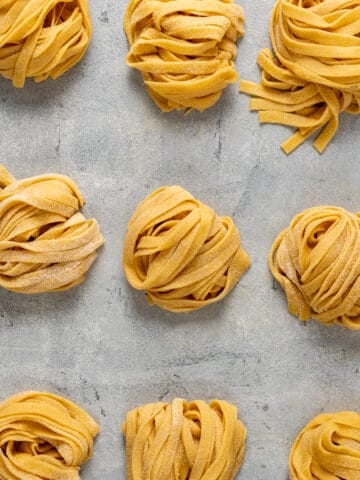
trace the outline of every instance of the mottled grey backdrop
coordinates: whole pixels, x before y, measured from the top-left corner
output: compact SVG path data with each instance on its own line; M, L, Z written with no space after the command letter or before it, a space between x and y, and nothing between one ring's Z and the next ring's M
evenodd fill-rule
M37 85L29 81L23 90L15 90L7 80L0 79L1 161L19 178L52 171L69 175L77 181L86 199L85 215L97 217L107 241L85 283L66 293L26 296L0 291L1 398L25 389L44 389L66 395L86 408L102 424L93 458L83 470L82 480L125 480L124 449L119 426L127 411L140 404L180 396L188 399L221 397L236 404L249 431L244 467L237 478L247 480L287 480L287 456L298 429L320 412L359 408L359 334L337 327L327 328L314 322L304 325L288 314L283 293L274 283L265 262L273 239L297 212L314 205L334 204L356 211L360 208L359 134L360 118L343 115L338 135L321 157L308 143L287 158L278 146L291 132L283 126L259 126L256 113L248 113L248 98L237 91L237 85L230 86L217 106L202 114L161 113L145 93L139 74L130 72L123 61L128 47L121 27L125 0L90 0L95 33L86 59L61 79ZM184 317L148 307L143 294L129 288L123 274L120 259L126 224L137 203L156 187L178 183L222 214L233 216L254 264L225 301ZM242 0L246 15L246 35L239 43L237 66L242 78L256 80L260 77L255 61L259 48L268 46L267 26L272 0Z

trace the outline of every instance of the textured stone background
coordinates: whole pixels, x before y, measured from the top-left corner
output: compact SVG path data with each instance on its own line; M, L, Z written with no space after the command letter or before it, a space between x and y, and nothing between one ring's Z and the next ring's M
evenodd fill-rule
M313 322L304 325L288 314L283 292L273 283L265 260L273 239L297 212L314 205L334 204L356 211L360 208L359 132L360 118L343 115L338 134L322 157L307 143L287 159L278 146L291 132L284 127L258 125L257 115L248 111L248 97L238 94L236 85L229 88L217 106L202 114L161 113L144 92L140 75L129 71L124 62L127 46L122 27L125 0L91 0L94 34L92 44L84 61L61 79L37 85L29 81L23 90L15 90L7 80L0 79L1 161L19 178L51 171L70 175L77 181L87 200L85 214L98 218L107 242L86 281L80 287L64 293L28 297L0 291L0 364L1 398L25 389L44 389L66 395L86 408L102 424L93 459L83 470L83 480L110 480L125 479L123 442L118 429L126 411L142 403L181 396L189 399L221 397L236 404L248 429L246 460L238 479L286 480L288 451L299 429L319 412L359 408L359 335L336 326L329 329ZM183 317L148 307L142 294L129 288L123 276L120 258L127 221L138 202L154 189L165 184L180 184L220 213L233 216L242 236L243 244L253 261L252 267L225 301ZM246 15L246 36L239 43L237 66L243 78L256 80L260 77L255 61L259 48L268 46L267 26L272 0L242 0Z

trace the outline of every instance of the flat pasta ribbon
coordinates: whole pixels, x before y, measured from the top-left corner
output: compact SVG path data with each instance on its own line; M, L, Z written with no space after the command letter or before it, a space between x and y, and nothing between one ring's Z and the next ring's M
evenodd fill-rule
M69 177L53 174L43 175L16 181L4 167L0 165L0 287L20 293L37 293L66 290L82 282L86 273L96 258L96 251L104 242L99 226L95 219L88 220L78 211L84 204L83 198L76 184Z
M91 457L93 449L93 441L99 430L97 423L82 409L70 401L56 395L44 392L33 392L29 391L17 394L0 404L0 477L7 480L80 480L79 472L81 465Z
M124 19L124 29L130 45L127 62L130 67L138 69L142 74L145 84L150 95L162 111L168 112L173 110L192 109L202 111L214 105L221 96L223 89L229 84L237 81L236 69L233 61L236 55L236 40L243 35L244 16L242 8L228 0L130 0Z
M142 406L128 413L122 429L126 439L126 452L127 480L200 480L233 480L237 473L243 461L246 437L246 429L242 423L237 417L237 408L223 400L215 400L208 404L201 400L190 402L177 398L170 404L161 402Z
M155 304L167 310L175 312L184 312L198 309L220 300L227 295L250 265L250 259L241 247L239 234L231 218L227 217L217 217L213 210L194 198L189 192L178 186L159 188L140 203L129 222L124 243L123 258L124 271L129 282L136 289L145 290L150 304Z
M360 414L353 412L339 412L331 414L322 414L313 419L299 434L291 450L289 460L290 480L359 480L360 476Z
M86 51L91 39L92 29L89 10L88 0L1 0L0 5L0 74L6 78L11 79L14 86L20 88L24 86L26 78L32 78L38 83L50 77L56 79L81 60Z
M285 290L287 297L289 312L299 317L300 320L308 320L312 317L326 325L336 323L354 330L360 330L360 214L353 214L341 208L328 206L321 206L308 209L299 214L291 221L290 226L280 233L273 244L269 256L269 265L271 272Z
M262 69L262 80L261 85L246 81L240 82L240 90L254 97L250 103L250 109L259 111L259 122L281 124L297 128L297 132L281 145L285 153L290 153L317 131L318 135L313 145L321 153L335 135L339 124L339 113L344 112L360 114L360 0L277 0L272 13L270 24L270 33L272 45L275 55L268 49L261 50L258 59L258 63Z

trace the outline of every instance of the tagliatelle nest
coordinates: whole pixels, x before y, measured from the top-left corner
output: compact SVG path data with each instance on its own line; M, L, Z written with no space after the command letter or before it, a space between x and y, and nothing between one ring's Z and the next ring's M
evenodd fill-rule
M170 404L162 402L144 405L128 413L122 428L126 439L126 454L127 478L133 480L139 480L147 478L153 478L157 480L167 480L171 479L184 480L192 479L203 480L233 480L237 473L243 461L246 437L246 429L242 423L237 417L237 408L224 400L214 400L208 404L202 400L198 400L190 402L177 398Z
M123 266L128 281L136 289L145 290L150 304L155 304L169 311L184 312L198 309L222 299L228 294L250 265L250 259L241 247L239 234L231 217L218 217L212 209L194 198L189 192L178 186L159 188L140 203L129 222L125 239L123 253Z
M25 82L26 78L33 78L38 83L50 77L56 79L81 60L90 42L92 31L89 9L88 0L1 0L0 5L0 74L6 78L11 79L15 87L23 87Z
M261 85L246 81L241 81L240 90L254 97L250 103L250 109L260 111L259 118L260 122L281 124L297 128L297 132L281 145L284 151L290 153L314 133L318 134L313 146L321 153L334 136L339 124L339 116L341 112L360 114L360 39L359 35L360 9L360 0L345 1L341 0L277 0L273 10L270 25L270 33L274 54L267 49L261 51L257 60L262 70L262 80Z
M291 450L289 460L290 480L320 480L324 479L339 480L358 480L360 476L360 414L353 412L340 412L331 414L323 414L316 417L306 426L298 436Z
M23 392L9 398L0 405L0 477L9 480L21 480L30 479L47 480L51 479L74 480L80 480L79 473L81 465L91 457L93 449L93 441L99 430L97 423L82 409L72 402L59 396L44 392Z
M78 211L84 204L83 198L76 184L66 176L51 174L33 177L18 181L13 178L4 167L0 165L0 194L0 287L20 293L38 293L65 290L81 283L96 257L96 251L104 242L98 223L93 219L88 220Z
M353 330L360 330L360 214L353 214L341 208L320 206L308 209L297 215L291 222L288 228L279 234L272 247L269 257L269 264L272 273L286 291L289 312L298 316L300 320L308 320L312 317L326 325L339 324Z
M129 66L137 69L142 73L148 92L159 107L164 111L187 109L205 110L217 102L226 86L237 81L236 69L233 61L236 55L236 40L243 35L243 24L244 18L242 8L228 0L131 0L127 8L124 20L124 27L130 46L127 62Z

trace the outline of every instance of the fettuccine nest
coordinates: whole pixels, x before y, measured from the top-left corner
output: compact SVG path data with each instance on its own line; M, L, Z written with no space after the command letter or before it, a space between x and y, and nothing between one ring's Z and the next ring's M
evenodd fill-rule
M300 320L308 320L313 318L327 325L338 324L354 330L360 330L360 214L354 214L337 207L314 207L304 211L295 217L287 228L278 236L273 245L269 257L269 264L272 273L282 286L286 293L290 313L298 316Z
M131 0L127 8L124 20L124 27L130 46L127 62L129 66L137 69L142 73L147 90L160 109L167 112L173 110L190 109L205 110L217 102L226 86L237 81L236 69L233 61L236 55L236 40L243 35L243 24L244 18L242 8L228 0Z
M175 479L180 480L194 479L201 480L233 480L237 473L243 461L246 437L246 429L242 423L237 417L237 408L224 400L215 400L208 404L201 400L190 402L177 398L170 404L162 402L144 405L128 413L122 428L126 439L126 454L127 478L133 480L152 478L159 480Z
M104 242L96 219L87 220L78 210L85 204L83 198L76 184L67 176L52 174L37 176L18 181L10 175L4 167L0 165L0 287L20 293L38 293L65 290L81 283L96 257L96 251Z
M358 480L360 476L360 414L353 412L339 412L331 414L322 414L313 419L299 434L291 450L289 460L290 480L313 480L317 479L346 480Z
M194 198L189 192L178 186L159 188L140 203L129 222L124 244L123 263L126 276L130 284L136 289L145 290L150 304L155 304L167 310L175 312L184 312L198 309L222 299L228 294L250 265L250 259L241 247L239 234L231 217L218 217L212 209Z
M51 479L74 480L80 480L79 473L81 465L91 457L93 449L93 441L99 430L97 423L81 408L72 402L59 396L44 392L24 392L13 396L0 404L0 477L9 480L21 480L30 479L47 480Z
M92 32L88 0L1 0L0 5L0 74L6 78L11 79L14 87L23 87L27 78L32 78L38 83L50 77L56 79L81 60L86 51L90 41Z
M240 90L257 98L251 100L250 109L260 111L259 118L260 122L281 124L297 128L297 132L281 145L284 151L290 153L314 133L319 133L313 145L321 153L337 132L340 112L360 114L360 0L277 0L273 10L270 25L270 34L275 57L269 49L261 50L257 61L262 69L262 85L246 81L241 81Z

